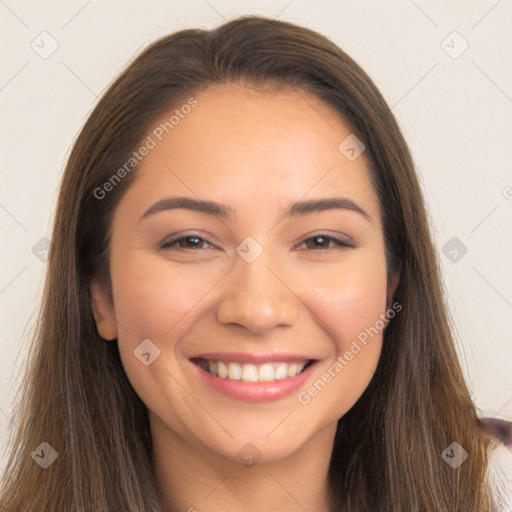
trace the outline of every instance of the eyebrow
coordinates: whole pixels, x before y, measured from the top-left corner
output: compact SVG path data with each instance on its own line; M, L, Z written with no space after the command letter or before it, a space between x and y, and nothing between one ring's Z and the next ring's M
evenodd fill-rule
M201 212L224 220L232 220L235 216L235 211L231 206L208 200L200 200L188 197L170 197L159 201L154 204L141 216L140 221L157 213L174 209L184 209ZM361 207L349 198L343 197L325 198L299 201L291 203L285 210L283 217L293 217L302 216L327 210L338 209L353 211L359 214L369 222L373 223L372 217Z

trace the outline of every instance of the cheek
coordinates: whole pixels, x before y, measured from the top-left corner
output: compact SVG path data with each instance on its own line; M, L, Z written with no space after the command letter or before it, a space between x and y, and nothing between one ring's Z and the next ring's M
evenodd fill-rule
M313 274L311 281L316 285L303 290L302 294L317 323L325 329L327 338L331 340L329 356L318 371L319 379L312 383L311 388L305 390L299 402L307 405L312 413L321 415L328 411L326 422L335 421L345 414L356 402L367 387L376 369L382 349L382 332L385 325L382 320L386 311L386 266L383 251L359 251L358 257L345 264L337 264L337 271L327 269Z
M197 319L194 314L198 304L215 282L214 278L206 276L190 268L185 269L171 268L167 261L159 261L135 251L131 258L113 260L112 273L115 313L118 324L118 344L123 367L132 385L143 402L152 410L162 410L169 407L169 402L174 404L179 402L180 396L176 386L172 386L173 378L181 380L181 368L177 357L178 341ZM150 364L146 365L141 354L150 352ZM151 340L151 344L140 345L147 339Z
M365 253L360 251L357 257L346 264L337 264L335 269L323 269L311 276L309 282L315 285L302 288L302 295L304 301L314 314L317 322L327 330L327 335L334 340L338 353L342 353L350 347L351 342L363 332L376 324L382 328L381 316L386 312L386 270L385 259L376 256L379 252Z
M180 329L181 322L213 285L212 276L205 275L188 267L180 269L176 266L172 268L167 262L141 257L139 262L135 258L118 266L116 276L113 275L114 287L114 300L116 308L116 318L126 329L121 331L125 338L132 338L134 342L143 338L168 339L175 337L174 332Z

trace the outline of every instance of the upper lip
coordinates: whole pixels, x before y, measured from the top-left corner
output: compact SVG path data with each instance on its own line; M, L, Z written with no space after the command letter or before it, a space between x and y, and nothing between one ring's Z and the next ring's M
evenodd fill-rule
M281 353L254 354L237 352L221 352L216 353L199 354L189 358L190 359L204 359L214 361L224 361L244 363L262 364L270 362L302 362L314 359L305 355Z

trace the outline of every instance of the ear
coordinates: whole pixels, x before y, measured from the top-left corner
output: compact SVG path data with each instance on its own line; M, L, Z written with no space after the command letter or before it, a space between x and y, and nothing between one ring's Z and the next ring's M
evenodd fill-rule
M97 279L94 279L91 285L91 289L92 307L97 329L100 336L106 340L113 340L117 338L117 323L114 314L113 305L111 302L105 282L101 282Z
M397 271L391 277L388 282L387 287L387 308L389 309L395 291L399 281L400 273L401 272Z

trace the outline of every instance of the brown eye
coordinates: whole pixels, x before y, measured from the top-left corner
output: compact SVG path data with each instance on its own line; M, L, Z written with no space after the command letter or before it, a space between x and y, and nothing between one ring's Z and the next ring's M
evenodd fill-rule
M163 242L160 246L161 249L170 249L170 248L198 250L205 249L204 244L208 244L213 247L214 246L204 239L196 235L186 235L184 236L171 238Z
M338 248L354 248L355 245L339 238L322 234L319 234L304 240L302 243L306 245L308 249L319 250L330 250ZM334 243L334 247L329 245Z

